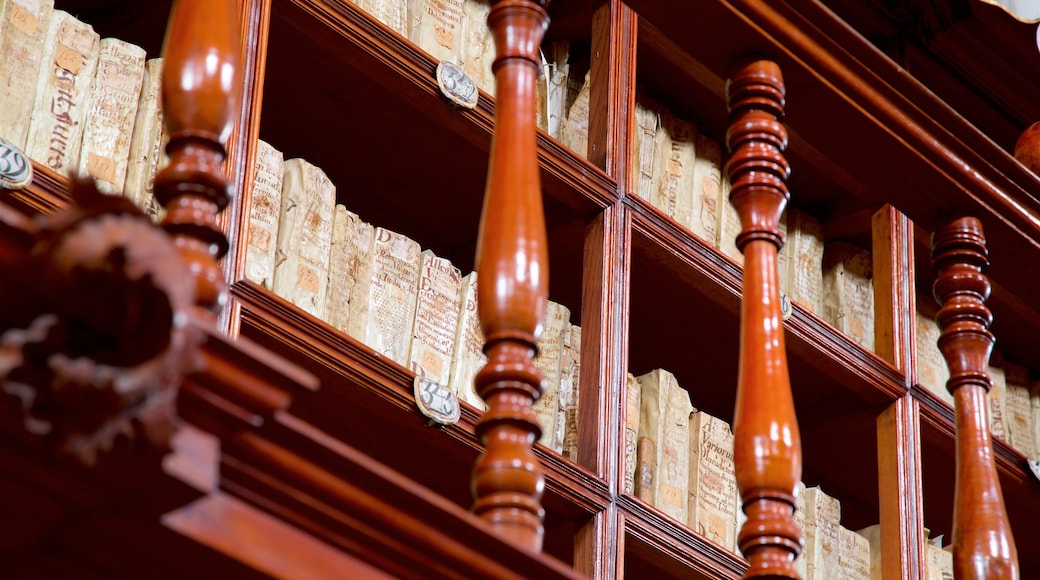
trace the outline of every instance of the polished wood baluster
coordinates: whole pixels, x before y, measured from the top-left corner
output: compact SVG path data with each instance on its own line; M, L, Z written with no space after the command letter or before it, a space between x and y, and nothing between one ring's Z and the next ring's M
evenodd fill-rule
M779 299L777 254L783 242L777 225L788 198L785 180L791 171L782 153L787 143L787 134L782 122L785 91L779 67L771 61L757 60L740 67L727 83L731 121L726 140L732 154L726 168L731 181L730 199L740 216L742 228L735 241L744 255L739 374L734 424L736 476L747 519L739 534L738 545L750 564L745 577L798 578L792 562L802 549L803 535L793 520L796 487L801 477L801 444L789 382Z
M156 175L154 191L157 199L168 211L162 225L171 235L181 256L196 279L196 302L200 310L211 317L226 302L227 285L217 261L227 252L228 242L219 225L218 215L228 204L228 181L222 164L226 156L225 145L230 135L240 99L239 67L241 62L239 37L238 4L235 0L176 0L173 5L165 41L162 95L165 122L171 138L167 148L170 163Z
M540 502L545 480L532 446L542 432L531 407L543 391L543 376L532 363L546 308L548 289L548 262L545 227L536 154L535 82L539 73L538 48L549 20L542 1L502 0L494 3L488 19L498 49L494 65L497 85L496 113L488 177L477 250L478 308L488 361L475 380L476 389L489 404L475 431L487 447L476 463L473 474L474 512L492 524L502 536L524 548L541 551L544 511Z
M955 399L956 443L956 478L953 535L955 577L959 579L1011 579L1019 577L1017 553L1007 517L993 457L987 399L992 382L986 371L994 339L988 328L993 318L985 303L991 291L990 280L981 272L989 262L981 223L976 218L963 218L953 222L933 236L933 260L938 276L933 289L941 308L936 317L942 331L938 343L950 370L947 387Z

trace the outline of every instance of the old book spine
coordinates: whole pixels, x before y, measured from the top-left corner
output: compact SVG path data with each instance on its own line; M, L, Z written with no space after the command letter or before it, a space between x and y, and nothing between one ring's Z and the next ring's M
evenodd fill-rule
M418 284L412 336L409 351L410 368L418 375L444 385L449 383L460 305L461 275L458 269L447 259L436 256L431 250L421 252Z
M1006 420L1010 445L1029 459L1037 459L1037 454L1034 432L1035 428L1033 421L1028 370L1025 366L1017 363L1006 362L1004 367L1006 383Z
M990 365L987 370L992 382L988 395L990 423L992 436L1010 443L1006 404L1007 400L1007 389L1005 373L1002 367Z
M131 139L144 77L146 52L141 48L117 38L103 38L100 42L98 65L91 91L91 105L86 119L77 170L82 175L88 174L97 180L98 190L109 193L122 193L126 175Z
M799 481L796 487L795 500L795 506L793 515L793 519L800 530L807 534L806 503L806 487L803 481ZM804 579L808 579L808 567L807 552L808 546L806 545L794 561L794 567L800 578ZM741 510L741 517L738 517L738 530L742 527L746 517Z
M359 320L361 327L354 335L382 354L404 366L410 365L408 357L413 328L419 276L421 250L419 244L406 236L378 226L374 233L370 271L367 280L366 292L359 296L359 301L351 301L349 326L355 329L353 308L356 302L367 300L367 316Z
M560 405L560 412L557 418L557 436L561 442L562 452L565 457L573 460L577 460L578 439L579 392L581 365L581 327L572 323L566 344L561 369Z
M486 410L486 403L476 392L474 386L474 377L487 360L483 352L484 339L478 317L476 297L477 281L476 272L472 272L462 278L460 289L460 309L449 386L459 399L468 403L481 411Z
M825 249L823 279L823 318L841 332L868 350L874 350L874 318L871 257L868 252L852 244L843 242L830 242Z
M26 150L28 130L33 111L39 70L50 68L40 60L50 31L50 21L54 8L53 0L0 0L0 104L0 136L20 149Z
M638 464L637 443L638 445L641 393L640 384L634 375L628 373L626 382L625 431L625 482L623 492L632 495L636 495Z
M721 166L722 155L719 143L710 137L698 133L695 143L696 156L693 167L694 212L689 226L692 232L710 244L717 246L719 218L721 185L722 181Z
M556 440L556 427L555 423L559 407L561 371L565 337L569 335L570 311L566 306L549 300L547 306L543 330L538 343L538 352L533 363L543 373L545 389L542 395L532 408L542 428L541 444L560 452L562 442Z
M655 476L657 456L657 447L653 439L648 436L642 435L637 438L637 468L635 482L635 493L637 497L653 506L655 494Z
M656 449L653 497L651 504L680 522L686 522L689 478L689 416L694 410L687 392L678 383L672 374L662 369L657 369L637 378L641 385L641 405L640 426L641 434L654 440Z
M729 181L724 175L720 185L718 208L718 219L716 247L725 255L743 266L743 254L736 248L736 236L741 232L741 227L739 215L729 199Z
M363 301L354 312L362 319L367 318L367 298L362 296L362 287L368 288L361 278L369 275L375 229L341 204L337 204L335 209L329 268L329 285L326 303L325 321L340 331L351 333L350 316L355 301Z
M583 157L588 158L589 106L590 108L590 74L587 73L574 100L569 106L565 121L560 128L560 138L561 142L575 152Z
M738 493L736 484L733 451L733 435L727 422L699 410L689 416L689 465L690 475L689 480L687 526L727 550L736 551L737 521L736 515Z
M855 532L839 525L838 558L838 564L841 580L871 580L871 554L870 543L866 538Z
M462 42L462 26L464 13L463 0L409 0L408 17L408 36L414 43L427 52L437 61L450 61L458 64Z
M162 115L160 104L162 58L154 58L146 61L141 94L139 99L133 133L130 144L125 184L124 188L126 195L141 207L146 207L152 192L152 182L158 161L157 146L161 139L162 129Z
M248 279L269 289L273 289L273 281L284 171L284 160L282 152L262 140L257 140L257 146L247 236L245 274Z
M49 28L43 49L25 147L25 153L62 175L77 166L82 139L84 121L89 107L91 91L98 62L100 38L90 25L83 23L64 11L57 10L51 15Z
M837 499L826 495L818 486L805 489L805 548L807 568L806 580L826 580L840 577L839 557L840 504Z
M870 558L869 563L869 577L873 580L882 580L881 553L881 529L880 524L876 524L856 531L855 532L867 540Z
M403 0L352 0L353 3L396 32L403 36L407 36L407 3Z
M491 68L495 55L494 39L487 24L487 19L490 9L490 4L480 0L465 0L463 7L464 21L462 25L462 46L460 50L460 68L471 78L478 88L493 96L495 92L495 77ZM539 79L540 86L545 86L544 80Z
M954 580L953 563L953 556L952 552L935 545L930 542L926 542L925 549L925 576L926 580Z
M660 152L663 157L657 161L660 165L660 180L650 202L680 224L689 228L693 225L694 205L694 169L696 158L696 142L697 130L696 125L669 114L662 114L663 129L668 132L670 139L670 146Z
M544 72L546 76L546 96L545 103L546 133L555 138L560 139L560 128L566 117L567 91L569 70L568 58L570 45L568 41L558 41L549 45L546 50L546 66Z
M934 318L917 311L915 315L915 335L918 373L918 382L926 389L953 407L954 403L953 397L946 388L946 383L950 377L948 367L937 344L941 331Z
M336 199L336 188L321 169L300 158L284 160L284 167L275 263L272 290L313 316L320 317L325 315L329 263L332 233L332 220Z
M166 209L158 201L154 195L154 183L156 174L170 162L166 151L166 147L169 141L169 133L165 123L160 123L160 133L153 145L152 157L156 162L150 166L147 189L142 200L142 206L146 214L156 223L161 222L166 213Z
M789 208L787 212L788 243L784 250L788 253L788 274L789 296L807 310L818 315L822 312L823 294L823 281L822 277L824 248L822 233L822 226L819 221L811 215L797 209Z
M636 100L635 117L636 126L633 164L638 171L635 186L635 193L641 198L650 202L656 189L655 185L656 167L659 156L656 151L658 144L658 132L663 131L661 127L660 104L645 96L639 95Z

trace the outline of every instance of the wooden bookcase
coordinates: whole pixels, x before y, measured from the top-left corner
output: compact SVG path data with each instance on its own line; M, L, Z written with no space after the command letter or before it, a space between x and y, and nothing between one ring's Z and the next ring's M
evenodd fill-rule
M791 204L821 219L827 239L846 239L872 251L875 268L877 352L869 352L799 306L785 324L791 379L802 437L806 484L819 485L842 502L843 525L854 530L880 522L888 532L883 557L886 569L922 578L923 528L950 534L954 450L953 409L917 385L913 333L916 296L931 296L928 233L961 214L981 218L989 241L997 350L1040 374L1040 353L1033 347L1040 307L1032 270L1040 261L1040 181L1009 155L1019 132L1040 116L1040 60L1030 30L983 3L903 2L902 7L934 7L910 21L857 1L666 0L555 0L547 37L588 45L593 85L589 160L576 155L545 134L539 134L539 157L550 248L550 299L565 304L583 330L578 462L538 447L546 476L546 553L591 577L738 578L744 561L620 490L625 376L665 367L690 391L695 407L731 421L735 398L741 270L737 264L634 195L631 157L635 88L643 88L721 143L726 132L725 79L734 62L752 52L779 62L787 87ZM468 479L480 446L473 430L477 413L467 406L458 426L427 426L412 402L412 373L244 278L243 217L250 201L254 147L258 137L325 170L338 189L338 200L365 220L408 235L466 272L472 269L493 121L494 100L483 94L475 111L457 109L438 94L432 58L344 0L241 0L246 94L227 162L236 194L225 225L232 244L225 266L233 296L222 320L231 336L245 336L313 372L322 380L319 391L296 393L288 413L464 508L472 503ZM1040 483L1031 475L1023 456L1002 441L993 442L1024 578L1040 574L1040 553L1025 547L1040 531ZM57 6L78 15L102 33L138 43L157 56L170 2L58 0ZM239 470L225 469L221 486L262 506L279 504ZM60 204L63 181L46 173L21 201L44 210Z

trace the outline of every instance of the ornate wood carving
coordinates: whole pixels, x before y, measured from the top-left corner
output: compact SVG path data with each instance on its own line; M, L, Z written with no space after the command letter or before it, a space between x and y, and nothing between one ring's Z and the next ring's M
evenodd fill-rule
M489 405L475 430L487 448L475 465L472 485L476 500L473 511L490 523L500 535L527 549L541 551L544 511L540 502L545 480L531 447L542 432L530 406L543 394L543 378L533 362L545 312L548 290L548 262L545 227L537 161L535 117L535 82L539 73L539 46L548 22L544 1L502 0L494 4L487 20L495 38L497 54L493 67L497 85L497 100L488 178L477 248L478 308L488 361L475 380L476 389Z
M7 300L2 315L6 329L0 337L0 373L3 395L19 400L24 427L29 433L43 437L51 446L90 465L115 447L165 451L174 426L173 397L181 371L192 369L191 348L197 340L185 322L195 296L184 266L166 235L126 198L100 194L90 180L72 181L72 207L56 214L22 222L24 258L1 261L6 292L28 293L33 298L13 305Z
M732 184L730 199L740 215L742 228L735 241L744 255L739 374L734 422L736 477L748 520L739 532L738 545L750 564L745 577L772 577L797 578L792 562L802 549L803 535L793 520L796 486L801 477L801 442L791 394L779 300L777 254L783 242L777 225L788 198L785 180L791 171L782 153L787 143L787 133L781 121L784 113L785 90L779 66L772 62L759 59L740 66L726 84L731 120L726 139L732 154L726 168Z
M992 384L986 370L994 339L988 328L993 318L985 303L991 291L990 281L981 271L988 265L988 254L981 222L975 218L961 218L934 234L932 255L938 276L933 289L941 308L936 317L942 331L938 343L951 372L947 385L955 401L956 447L956 478L953 527L954 571L957 578L1015 579L1019 578L1017 552L1005 509L994 461L987 403L988 392Z
M156 198L168 211L163 223L196 280L196 301L201 310L213 312L227 301L227 285L217 261L227 252L228 242L218 223L218 215L228 204L228 181L222 166L226 156L225 146L238 110L241 89L240 76L239 7L234 0L176 0L172 9L165 44L162 95L165 122L171 135L167 150L171 161L156 177L154 189Z

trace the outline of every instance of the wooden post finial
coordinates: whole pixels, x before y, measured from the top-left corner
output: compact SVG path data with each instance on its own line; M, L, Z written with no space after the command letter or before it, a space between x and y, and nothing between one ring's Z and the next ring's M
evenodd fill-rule
M168 210L162 225L171 235L178 250L196 279L198 308L212 313L226 302L227 285L217 261L227 252L228 242L219 224L218 215L228 204L228 181L222 165L226 156L225 147L240 105L240 50L238 16L238 3L234 0L176 0L172 8L164 48L162 91L164 121L169 129L170 139L167 149L170 161L156 176L154 189L156 198Z
M956 475L953 534L954 574L959 579L1017 579L1019 575L1016 549L1010 528L996 471L992 447L987 401L991 380L986 371L994 340L988 329L993 317L985 304L991 289L990 281L981 271L989 264L982 224L975 218L960 218L933 235L933 260L938 276L933 289L941 308L936 317L942 332L938 342L950 371L947 388L954 397L956 432Z
M497 86L497 99L488 178L477 249L478 307L488 361L475 380L476 389L489 405L475 430L487 449L477 461L473 472L474 512L492 524L503 537L532 551L541 551L544 511L540 502L545 480L532 446L542 432L531 407L543 393L543 378L533 362L544 318L548 292L548 255L537 160L534 94L539 70L538 50L549 19L541 3L525 0L500 0L493 5L487 21L496 41L497 54L493 65Z
M802 470L800 438L789 381L779 299L777 254L783 242L778 225L788 197L785 181L791 171L782 153L788 141L782 121L785 89L779 68L773 61L757 60L741 66L726 84L731 118L726 140L732 154L726 167L731 183L730 200L740 216L742 228L735 241L744 255L739 374L734 424L735 466L737 481L747 519L739 534L738 545L750 564L745 577L797 578L793 562L802 549L803 537L793 519L796 489Z

